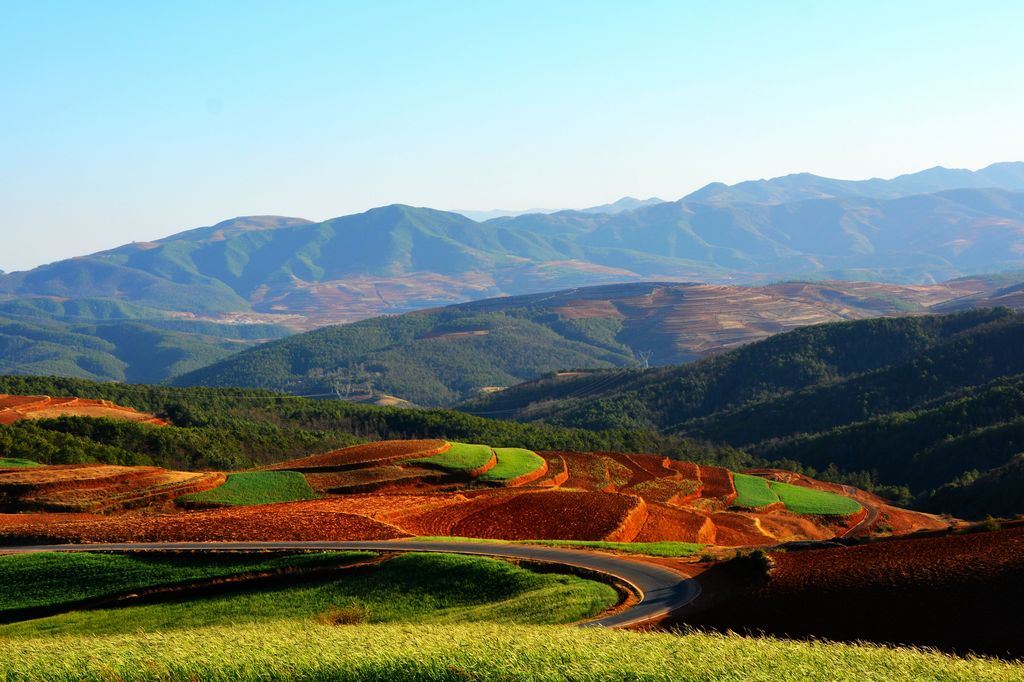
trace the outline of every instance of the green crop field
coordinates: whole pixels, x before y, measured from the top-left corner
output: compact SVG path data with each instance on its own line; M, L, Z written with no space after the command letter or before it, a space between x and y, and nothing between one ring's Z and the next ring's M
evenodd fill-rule
M759 508L780 502L780 498L769 486L767 481L760 477L737 473L733 473L733 477L738 495L734 503L738 507Z
M770 482L771 489L777 494L788 510L798 514L819 515L849 515L859 512L862 508L860 504L851 498L827 492L779 482Z
M10 468L33 467L43 466L39 463L31 460L16 458L6 458L0 457L0 468Z
M375 556L367 552L333 552L272 557L261 555L166 555L74 553L48 553L0 556L0 612L12 609L53 605L160 585L260 571L289 568L345 564Z
M449 450L434 456L410 460L413 463L422 463L452 471L470 471L484 466L491 459L492 451L488 445L471 444L452 442Z
M212 680L242 682L269 680L329 680L343 682L362 680L481 682L517 680L595 682L609 680L748 680L776 682L790 680L970 680L974 682L1006 682L1023 679L1024 665L985 658L961 658L928 651L854 644L791 641L712 634L662 634L508 623L328 625L311 621L286 620L112 635L50 635L6 639L0 647L0 679L65 681L78 680Z
M434 542L443 542L447 541L458 542L505 544L533 544L571 548L582 548L603 549L640 555L666 557L682 557L694 555L705 547L701 544L672 541L650 542L617 542L595 541L559 540L524 540L516 541L448 536L422 536L414 538L415 541Z
M480 476L480 480L489 481L506 481L535 471L544 465L544 460L531 450L519 448L495 448L494 451L497 457L497 465Z
M286 471L268 471L266 472L249 472L229 474L226 483L219 487L206 491L183 496L178 500L184 503L202 506L243 506L315 499L317 496L301 473Z
M81 611L0 627L0 639L40 635L99 634L164 631L212 625L223 625L290 620L294 622L345 619L369 622L401 622L405 623L491 621L526 624L569 624L595 615L618 602L618 595L610 585L574 576L551 573L537 573L498 559L440 554L410 554L398 556L367 572L357 573L329 582L219 596L174 603L164 603L106 610Z

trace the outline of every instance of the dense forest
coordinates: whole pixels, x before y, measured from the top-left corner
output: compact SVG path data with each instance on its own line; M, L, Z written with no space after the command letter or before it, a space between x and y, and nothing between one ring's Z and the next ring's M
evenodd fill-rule
M611 367L636 364L632 350L614 339L622 324L612 318L564 320L546 309L527 306L499 311L477 311L468 306L359 321L348 325L324 328L260 346L180 377L175 383L184 386L249 386L306 394L341 392L343 396L383 394L398 397L424 407L449 405L490 386L508 386L558 368L587 367Z
M238 469L323 451L362 441L395 438L445 438L503 446L558 450L650 452L737 468L753 465L759 461L736 449L648 431L621 429L596 431L491 420L450 410L380 407L335 400L313 400L256 390L169 387L108 383L49 377L0 376L0 393L75 396L106 400L164 417L173 424L169 427L83 418L66 418L18 422L10 426L0 426L0 454L52 463L96 461L133 464L153 463L163 466L194 469Z

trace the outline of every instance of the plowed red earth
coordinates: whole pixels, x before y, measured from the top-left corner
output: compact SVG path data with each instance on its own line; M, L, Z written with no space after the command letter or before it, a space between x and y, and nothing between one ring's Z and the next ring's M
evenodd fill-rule
M54 514L43 520L34 519L23 522L8 520L0 525L0 537L9 545L14 541L113 542L170 542L196 540L221 541L246 540L283 541L348 540L378 540L405 537L409 535L396 528L363 516L333 510L329 499L309 502L286 503L253 507L239 507L187 513L148 515L125 514L117 517L59 520Z
M706 498L723 499L726 505L731 504L736 496L736 492L731 474L728 470L720 467L700 466L700 479L702 483L701 497Z
M716 544L716 525L706 515L660 504L649 504L647 521L635 539L638 542L676 541L709 544Z
M1020 615L1024 599L1024 527L1005 530L936 537L894 539L861 546L772 554L775 565L767 584L748 590L702 614L688 619L693 624L738 630L761 630L769 633L851 640L859 639L908 644L931 645L958 651L970 650L999 656L1024 656L1024 625Z
M377 466L407 459L432 456L446 450L451 446L444 440L392 440L369 443L280 463L264 468L272 470L315 471L327 471L366 466Z
M85 512L106 511L145 506L167 501L182 495L212 488L225 483L225 474L171 471L156 467L125 467L109 465L65 465L9 470L0 473L0 510L13 511L47 510L52 511Z
M516 540L521 539L554 539L601 540L610 537L637 507L638 498L607 493L591 493L560 491L518 494L500 504L490 505L465 517L453 525L451 534L459 536Z
M29 396L17 396L0 394L0 424L7 425L23 419L34 419L53 418L63 416L77 416L100 417L150 423L156 425L167 425L167 423L151 414L144 413L104 400L94 400L71 397Z

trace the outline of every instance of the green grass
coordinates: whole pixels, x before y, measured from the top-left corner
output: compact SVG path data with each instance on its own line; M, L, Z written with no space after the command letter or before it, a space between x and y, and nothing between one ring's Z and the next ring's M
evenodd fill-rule
M0 457L0 468L9 468L32 467L42 466L42 464L38 462L30 460L18 458L6 458Z
M28 607L47 606L153 586L251 572L293 567L308 567L346 563L375 556L367 552L335 552L272 557L257 555L165 555L74 553L48 553L0 556L0 611Z
M777 494L788 510L798 514L819 515L849 515L859 512L862 508L860 504L851 498L827 492L779 482L770 482L771 489Z
M780 502L780 498L769 486L767 481L760 477L737 473L733 473L733 477L738 495L734 503L738 507L759 508Z
M450 449L440 454L428 457L411 460L411 462L426 464L452 471L468 471L480 468L489 461L492 455L492 450L488 445L470 444L452 442Z
M497 465L481 475L478 480L491 481L506 481L535 471L543 466L546 461L532 451L520 448L495 448L494 451L497 457Z
M440 624L419 625L399 624L332 626L308 621L283 620L265 623L244 623L165 632L136 632L120 635L45 636L4 641L0 647L0 679L62 682L73 680L206 680L242 682L269 680L329 680L341 682L364 680L463 682L470 679L484 682L516 680L594 682L608 680L748 680L756 682L799 680L968 680L980 682L1007 682L1024 678L1024 665L989 659L960 658L933 652L856 644L787 641L714 634L661 634L498 623Z
M268 471L229 474L225 485L206 491L183 496L178 500L184 503L215 506L242 506L315 499L317 496L301 473L288 471Z
M436 542L452 541L458 542L508 544L533 544L558 547L603 549L641 555L664 557L682 557L694 555L703 549L703 544L670 541L654 542L616 542L594 541L560 540L530 540L514 541L450 536L423 536L414 538L413 541Z
M577 622L616 604L617 592L607 584L569 575L533 572L508 562L490 558L440 554L408 554L395 557L368 572L353 574L332 582L117 609L74 612L0 627L0 639L41 635L87 634L91 635L178 630L188 628L286 620L296 622L321 620L337 613L356 614L367 622L446 623L485 621L526 624L556 624Z

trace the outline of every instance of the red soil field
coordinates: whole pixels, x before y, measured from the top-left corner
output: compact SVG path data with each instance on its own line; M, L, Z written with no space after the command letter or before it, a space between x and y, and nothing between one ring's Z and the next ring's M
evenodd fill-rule
M18 527L34 538L49 532L75 540L146 537L198 540L251 537L255 540L294 536L309 539L378 535L463 535L504 539L568 539L634 541L673 540L730 546L764 546L779 542L833 538L847 529L838 522L797 516L782 510L758 513L726 510L735 495L731 474L725 469L667 460L659 456L615 453L540 452L546 467L500 487L405 461L441 453L451 445L441 439L378 442L337 450L267 467L276 470L299 470L325 499L293 505L270 505L189 513L172 507L175 497L223 484L226 474L176 472L154 467L74 465L0 471L0 512L104 512L107 517L27 516L20 521L4 521L6 537ZM880 523L893 519L893 528L944 527L940 519L887 507L882 501L857 490L856 497L881 509ZM820 485L815 481L784 472L772 472L801 485ZM22 408L31 402L26 396L7 401ZM148 506L148 515L124 511Z
M456 526L468 517L502 504L523 494L518 492L510 492L502 490L489 494L482 494L473 496L457 495L441 499L429 498L432 506L428 508L425 504L402 511L381 515L389 522L415 535L462 535L455 531Z
M648 504L648 518L634 541L639 542L676 541L710 544L716 544L717 530L715 525L707 515L659 504Z
M563 485L568 488L585 490L613 492L629 483L634 475L633 468L607 456L607 453L588 453L565 452L560 451L556 453L564 459L569 469L569 476Z
M721 499L726 506L731 505L737 495L731 473L726 469L720 467L700 466L700 479L702 483L702 489L701 496L706 499L710 498Z
M451 535L516 540L521 539L628 540L619 538L629 533L630 528L622 528L640 508L641 499L608 493L588 493L552 490L544 492L525 492L495 505L488 504L476 512L466 516L451 527Z
M935 646L961 652L969 650L998 656L1024 656L1024 629L1019 610L1024 601L1024 527L998 531L886 540L858 546L771 554L775 566L766 583L746 589L702 613L686 619L691 624L738 630L761 630L769 633Z
M340 471L357 468L389 464L406 459L432 456L450 449L450 443L442 440L390 440L359 445L288 461L263 468L269 470L286 470L315 472Z
M0 394L0 425L8 425L23 419L34 419L53 418L61 416L82 416L129 420L160 425L167 425L167 423L151 414L144 413L103 400L92 400L73 397L19 396Z
M324 473L305 473L306 478L312 488L318 492L336 494L353 494L389 491L402 491L444 483L447 477L444 473L419 467L388 465L376 467Z
M363 516L339 512L332 509L328 499L307 502L285 503L252 507L237 507L184 513L151 515L125 514L114 517L64 520L53 514L46 520L0 523L0 539L8 545L18 541L99 542L171 542L201 539L212 541L257 540L273 541L358 540L392 539L408 536L399 529Z
M541 480L536 482L536 486L560 487L568 480L569 474L568 467L564 458L556 453L548 452L537 452L540 456L544 457L547 464L547 477Z
M202 473L171 471L156 467L127 467L108 465L65 465L9 470L0 473L0 509L8 511L38 510L45 511L96 512L131 508L165 502L185 494L207 490L222 484L227 477L221 473Z
M710 515L716 529L716 544L724 546L760 546L774 544L774 538L764 533L757 519L750 514L727 512L717 512Z

